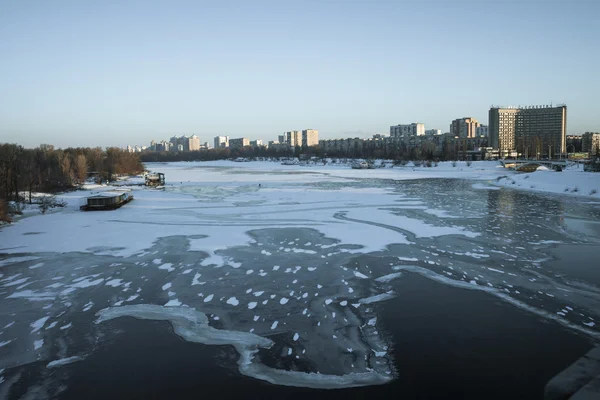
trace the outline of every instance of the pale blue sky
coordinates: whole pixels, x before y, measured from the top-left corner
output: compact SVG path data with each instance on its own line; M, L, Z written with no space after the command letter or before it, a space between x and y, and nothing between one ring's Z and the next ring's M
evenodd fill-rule
M568 134L600 130L600 0L456 0L381 0L211 1L48 1L4 0L0 2L0 142L17 142L29 147L48 142L60 146L119 146L143 144L181 134L196 134L205 142L220 134L273 141L282 131L309 128L319 129L321 138L360 136L389 132L389 125L419 121L446 132L452 119L471 115L486 124L489 105L568 104Z

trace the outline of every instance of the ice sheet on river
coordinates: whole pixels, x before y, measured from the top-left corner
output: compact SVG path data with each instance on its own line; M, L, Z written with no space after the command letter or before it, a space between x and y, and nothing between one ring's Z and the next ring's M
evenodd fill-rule
M254 347L238 343L245 373L272 382L320 387L338 387L382 382L395 374L386 333L378 324L377 302L394 296L393 282L405 273L420 273L448 284L486 291L510 303L593 336L597 336L600 305L600 285L575 275L574 269L556 270L547 249L565 244L579 245L588 235L573 230L572 220L584 221L598 219L597 204L572 204L557 199L482 186L472 191L472 182L453 180L402 183L369 178L357 179L348 171L346 179L333 178L321 172L296 174L275 171L205 168L197 162L159 166L182 180L164 191L136 190L135 201L111 213L81 213L74 207L55 214L27 218L0 230L0 369L5 368L4 376L30 362L45 361L39 365L89 354L99 338L108 334L106 324L93 324L95 313L104 308L134 310L131 306L144 304L158 306L157 319L165 319L164 309L175 315L194 309L202 313L219 335L227 333L229 343L259 337L273 344ZM177 324L192 324L180 315ZM71 200L84 194L74 191Z
M393 377L380 374L375 371L368 371L360 373L353 372L341 375L332 375L294 371L287 371L268 367L255 359L259 348L269 348L273 346L273 341L251 333L216 329L210 326L207 316L203 313L190 308L168 308L154 305L141 304L128 306L114 307L101 310L97 313L98 318L95 323L99 323L119 317L128 316L142 319L165 320L170 322L176 334L188 341L211 345L233 345L240 356L238 362L240 372L245 375L280 385L330 389L387 383Z

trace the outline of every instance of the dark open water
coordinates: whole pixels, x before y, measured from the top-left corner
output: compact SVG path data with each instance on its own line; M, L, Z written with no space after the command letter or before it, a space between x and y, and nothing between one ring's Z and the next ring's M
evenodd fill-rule
M380 333L392 346L390 350L397 378L386 385L338 390L322 390L277 386L241 375L237 370L237 354L232 346L209 346L187 342L175 335L169 323L123 317L95 326L93 314L72 314L76 324L52 345L51 360L62 346L71 354L86 355L85 360L52 369L46 368L48 358L3 371L5 382L0 384L0 398L44 398L46 394L58 399L159 399L236 398L387 398L540 399L546 382L594 346L590 337L548 319L525 311L484 292L445 285L407 271L403 276L387 284L397 297L373 305ZM394 184L402 194L421 198L429 206L458 215L458 224L483 234L473 240L459 237L413 238L411 245L392 245L390 251L360 256L341 251L328 260L378 277L393 272L392 265L416 265L457 282L503 290L514 299L554 315L565 310L563 319L577 328L585 328L597 316L599 273L597 259L600 207L556 196L537 195L507 190L469 191L471 183L460 181L419 181L411 182L364 182L365 187ZM319 266L321 272L311 284L323 283L322 293L339 293L339 270L326 271L319 254L276 254L279 244L299 235L304 241L324 240L313 232L275 229L254 232L265 246L226 250L221 254L256 270L266 268L260 250L273 252L269 262L292 267L298 264ZM253 297L243 291L251 278L235 267L203 272L214 293L226 293L236 285L237 298L245 302ZM247 331L251 326L268 338L270 321L256 323L240 309L240 314L222 314L220 322L235 330ZM154 247L172 252L164 256L199 263L198 255L188 251L183 238L166 238ZM155 270L141 292L140 302L159 304L164 275ZM73 254L73 265L123 263L132 261ZM401 209L394 211L415 218L429 218L429 222L453 224L453 220L441 221L419 210ZM24 302L22 310L3 310L8 322L33 311L31 302ZM72 268L64 263L71 255L45 256L55 270ZM90 297L103 308L110 290L91 288ZM371 280L357 281L355 288L369 294L378 293ZM140 273L131 265L119 265L126 280L135 280ZM291 308L288 320L291 327L301 309ZM42 273L14 265L12 272ZM210 312L220 311L210 303L198 303ZM225 283L215 280L226 272L231 274ZM31 330L28 321L21 329L27 336ZM295 276L308 282L303 270ZM183 286L189 288L189 275ZM329 356L337 356L336 348ZM190 291L190 298L198 297Z
M397 380L385 385L341 390L318 390L277 386L240 375L234 361L238 357L230 346L210 346L188 343L174 335L168 323L123 318L110 322L112 330L121 332L108 340L87 359L64 367L64 372L69 376L67 390L59 397L63 399L167 399L230 398L320 398L327 399L368 398L403 398L410 399L451 398L474 399L541 399L546 382L592 347L591 341L559 325L529 314L484 293L447 286L412 273L393 283L398 294L397 298L378 304L381 326L392 337L395 344L392 351L398 374Z

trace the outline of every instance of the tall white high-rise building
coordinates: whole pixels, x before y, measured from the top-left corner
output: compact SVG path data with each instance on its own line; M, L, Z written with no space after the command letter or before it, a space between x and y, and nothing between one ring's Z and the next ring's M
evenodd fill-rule
M192 136L188 138L188 150L191 151L196 151L200 150L200 140L198 136L194 134Z
M225 148L229 147L229 136L218 136L214 137L214 148Z
M314 146L318 145L319 141L318 134L318 130L310 129L304 129L306 130L302 130L302 146Z

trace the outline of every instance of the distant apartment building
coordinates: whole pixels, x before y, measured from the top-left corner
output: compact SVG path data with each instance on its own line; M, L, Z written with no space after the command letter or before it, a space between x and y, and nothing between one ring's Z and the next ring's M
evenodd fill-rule
M170 151L171 143L163 140L159 143L155 143L154 146L154 150L158 152Z
M152 148L157 151L197 151L202 147L200 143L200 139L197 135L193 134L192 136L188 136L184 135L179 137L175 136L171 137L169 141L162 141L159 143L152 142Z
M263 146L263 140L257 139L258 140L253 140L249 142L249 145L252 146L256 147Z
M441 135L442 133L440 129L428 129L430 130L425 130L425 135L430 136L434 136Z
M481 124L477 127L476 128L476 136L478 137L480 137L485 136L483 137L488 137L489 131L488 126L486 125Z
M194 135L192 135L192 136L188 138L188 147L189 151L196 151L200 150L200 140L198 136Z
M445 136L441 135L397 136L399 137L386 136L377 134L370 138L365 139L359 138L350 138L323 140L319 140L319 145L325 153L334 154L348 154L352 156L360 157L364 154L380 151L383 157L387 152L402 151L409 149L420 149L425 152L440 152L443 148Z
M185 135L178 137L174 136L170 138L170 141L177 150L178 151L188 151L190 150L189 145L190 145L189 138Z
M304 147L311 146L315 146L319 144L318 130L310 129L304 129L306 130L302 130L302 146Z
M300 146L304 147L311 146L315 146L319 144L318 134L318 130L310 129L306 129L301 131L290 131L286 132L278 137L280 143L285 143L292 147Z
M492 107L489 111L489 138L491 147L499 150L500 157L504 157L515 151L523 156L532 157L551 157L557 154L566 152L566 135L567 109L566 105L553 106L545 105L543 106L515 107Z
M214 137L214 148L225 148L229 147L229 136L218 136Z
M398 138L414 136L420 136L425 135L425 127L423 123L412 123L410 124L401 124L390 127L390 136L393 137Z
M600 153L600 133L596 132L585 132L581 137L582 151L587 152L593 155Z
M235 139L229 139L229 147L233 149L240 149L251 144L248 138L237 138Z
M292 147L299 146L303 145L302 144L302 132L300 131L289 131L284 133L284 134L279 136L279 142L281 143L285 143Z
M385 139L389 137L389 135L385 134L375 134L371 137L376 140L378 140Z
M582 152L582 135L567 135L566 138L566 152L569 153L578 152Z
M450 126L450 132L452 136L463 138L472 138L478 135L476 133L476 128L480 126L479 122L475 118L469 117L462 118L453 120Z
M347 138L324 140L319 140L319 147L326 152L334 153L339 152L355 152L355 154L362 152L364 141L364 139L356 137L357 138Z

